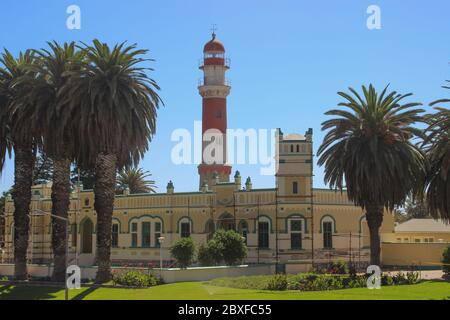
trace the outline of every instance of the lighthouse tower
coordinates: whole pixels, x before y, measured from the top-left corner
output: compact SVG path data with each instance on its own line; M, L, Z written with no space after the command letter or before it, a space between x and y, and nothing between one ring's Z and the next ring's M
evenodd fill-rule
M210 186L214 185L217 178L222 182L229 182L229 178L231 171L231 166L227 164L227 145L226 141L227 119L227 102L226 100L231 88L227 83L225 76L226 71L229 69L229 64L225 56L225 49L222 43L217 38L213 31L211 40L205 44L203 52L204 54L200 68L203 72L203 78L198 88L199 93L202 97L202 131L203 135L202 150L202 163L198 166L198 170L200 178L200 188L206 183ZM220 146L216 152L219 150L213 162L208 155L209 151L208 146L212 143ZM210 134L215 132L214 137L209 140ZM216 135L220 132L220 138Z

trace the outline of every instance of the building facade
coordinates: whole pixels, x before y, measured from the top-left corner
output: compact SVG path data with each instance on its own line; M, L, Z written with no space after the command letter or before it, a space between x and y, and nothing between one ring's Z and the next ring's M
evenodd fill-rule
M230 180L231 166L227 164L226 136L227 122L227 111L226 98L231 90L225 78L225 71L229 68L223 44L214 35L204 48L204 58L201 67L205 76L198 89L203 101L203 134L214 130L221 133L222 158L207 159L204 154L208 144L203 142L202 163L198 166L199 180L199 190L194 192L176 192L174 183L170 180L165 193L149 194L131 194L127 191L115 197L112 232L112 264L158 263L161 255L166 265L172 264L169 248L178 238L191 236L196 243L204 243L219 229L232 229L240 233L248 246L247 263L326 262L337 259L350 259L361 262L367 261L369 238L364 212L349 201L345 193L313 188L313 132L310 128L303 134L284 134L279 128L276 133L276 162L275 187L266 189L253 188L250 176L243 181L239 171L235 171L234 178ZM97 223L93 192L78 184L71 193L69 241L71 258L81 265L95 265ZM30 262L41 263L51 261L51 228L50 217L44 214L51 212L51 184L33 186L32 193L29 256ZM14 209L12 200L9 196L6 203L5 232L5 245L2 256L3 261L12 261L14 224L12 217ZM382 238L394 232L393 216L386 211L381 231ZM157 240L164 237L162 244Z

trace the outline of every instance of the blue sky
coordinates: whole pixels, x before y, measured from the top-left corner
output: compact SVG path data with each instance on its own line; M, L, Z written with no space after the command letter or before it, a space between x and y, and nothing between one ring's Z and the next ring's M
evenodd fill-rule
M357 87L370 82L380 88L390 83L392 89L402 92L414 92L413 100L427 104L434 99L448 95L440 86L450 77L450 48L448 15L450 4L447 0L411 1L391 0L343 0L339 1L259 0L160 1L140 0L125 1L111 0L66 0L24 1L2 0L0 14L0 45L16 53L20 50L43 47L48 40L66 41L75 40L89 41L94 38L110 43L128 40L150 50L150 56L157 60L151 65L155 70L152 75L162 87L161 95L165 103L158 115L157 133L141 166L152 172L160 191L164 191L167 181L173 180L177 191L193 191L198 189L197 165L172 165L170 154L174 143L170 141L171 132L178 128L193 129L194 120L201 120L201 100L196 87L201 74L197 67L204 43L209 40L211 24L218 24L217 36L224 43L232 64L228 76L232 82L232 91L228 101L228 127L233 128L270 129L280 127L285 133L296 132L303 133L311 126L314 130L315 150L324 137L319 125L325 119L324 112L340 102L336 92L350 86ZM242 175L252 177L254 187L273 187L274 177L260 176L258 165L240 165L232 169L239 169ZM81 8L81 30L66 29L66 9L73 3ZM370 30L366 27L367 7L373 3L381 8L381 30ZM13 184L13 161L8 161L0 181L0 191L6 190ZM315 166L315 187L324 187L322 169Z

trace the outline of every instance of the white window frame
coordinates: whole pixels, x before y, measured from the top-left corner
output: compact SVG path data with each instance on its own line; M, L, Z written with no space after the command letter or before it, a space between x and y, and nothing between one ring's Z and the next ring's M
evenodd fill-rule
M303 249L303 235L307 234L306 233L306 226L305 219L301 217L293 217L288 219L288 230L290 240L293 237L291 236L294 232L296 234L300 234L301 240L301 247L299 248L292 248L292 241L290 247L292 250L296 250ZM301 223L301 231L291 230L291 222L293 221L300 221Z
M335 232L333 231L336 229L335 222L330 216L325 216L321 221L322 239L323 248L326 249L332 249L334 246L333 236ZM324 238L325 231L324 224L325 223L331 223L331 244L332 244L331 248L325 247Z

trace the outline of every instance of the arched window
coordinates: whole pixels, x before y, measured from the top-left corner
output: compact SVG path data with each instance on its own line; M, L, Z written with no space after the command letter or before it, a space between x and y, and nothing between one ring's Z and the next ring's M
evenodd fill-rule
M191 220L186 217L184 218L182 218L179 222L179 232L181 237L190 237L191 233Z
M258 247L261 248L269 248L270 225L270 221L269 219L265 217L261 217L258 222Z
M290 235L291 243L291 249L295 250L299 250L303 248L302 243L303 234L305 231L305 222L303 218L299 217L293 217L289 219L289 227L288 231Z
M136 222L132 222L131 225L131 247L136 248L138 245L138 232L137 234L138 228L138 223Z
M296 151L297 153L301 150L298 149L300 148L298 144L296 146Z
M147 248L151 247L151 222L147 221L143 221L145 222L141 222L141 245L143 248Z
M113 222L112 227L112 237L111 246L114 248L118 247L119 243L119 223L115 222Z
M131 235L131 247L140 247L145 248L158 247L160 246L159 239L162 235L163 231L163 223L162 219L158 216L144 215L140 217L136 217L132 219L129 226Z
M332 249L333 247L333 236L335 228L335 223L334 219L330 216L323 216L321 220L321 228L323 236L323 248L326 249Z
M291 144L290 147L290 151L291 153L294 152L294 145Z

